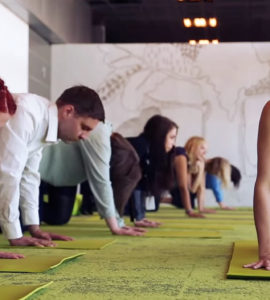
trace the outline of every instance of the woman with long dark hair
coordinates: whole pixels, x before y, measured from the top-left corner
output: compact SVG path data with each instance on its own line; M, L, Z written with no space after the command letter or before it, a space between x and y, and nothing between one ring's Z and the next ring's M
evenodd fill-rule
M130 210L134 217L136 226L155 227L159 225L159 223L147 220L145 217L145 201L155 198L155 204L158 205L160 195L165 190L169 190L174 182L174 168L175 148L175 144L178 128L177 124L165 117L160 115L155 115L148 120L142 133L138 137L128 138L129 141L136 150L140 158L140 163L142 170L142 178L133 192L133 200L130 201L131 206Z

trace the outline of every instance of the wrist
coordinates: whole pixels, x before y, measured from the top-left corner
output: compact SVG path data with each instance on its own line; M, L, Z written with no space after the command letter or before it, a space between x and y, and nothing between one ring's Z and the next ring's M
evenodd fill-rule
M185 211L187 215L190 215L193 211L193 209L186 209Z
M114 234L118 233L121 228L120 227L112 226L114 227L110 227L110 231Z
M28 231L29 231L31 235L36 234L36 233L41 231L39 225L29 225L28 227Z
M18 241L22 239L24 237L22 236L23 237L12 239L8 239L9 242L11 246L14 245L16 245L16 241Z

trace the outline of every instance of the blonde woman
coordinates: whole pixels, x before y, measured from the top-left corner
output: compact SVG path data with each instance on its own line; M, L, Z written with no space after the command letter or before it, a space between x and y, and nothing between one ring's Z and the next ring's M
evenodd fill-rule
M188 157L188 171L189 189L191 193L192 197L196 197L198 201L198 208L200 213L215 213L215 210L211 209L207 209L204 207L205 195L205 157L207 150L207 144L205 139L201 137L195 136L189 139L186 143L184 148Z
M216 200L219 205L221 209L228 210L234 209L230 207L225 205L223 201L224 197L223 188L228 188L232 180L235 187L238 187L241 179L241 175L239 170L235 167L230 164L229 161L224 158L220 157L214 157L214 158L207 160L205 169L206 173L206 188L212 190L215 196ZM233 176L234 174L238 174L238 176Z

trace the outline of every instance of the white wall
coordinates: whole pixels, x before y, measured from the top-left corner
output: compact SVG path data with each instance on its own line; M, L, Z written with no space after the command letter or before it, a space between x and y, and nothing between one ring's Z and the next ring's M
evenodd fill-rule
M256 174L256 149L257 129L260 113L263 106L269 98L270 92L270 43L229 43L220 45L193 46L185 44L154 44L58 45L52 47L52 98L56 99L64 89L75 84L84 84L98 90L104 102L107 118L114 123L114 129L129 137L138 134L149 117L155 113L161 113L171 118L178 123L180 128L178 140L178 145L183 145L188 138L193 135L200 135L205 137L209 144L209 150L208 157L219 156L225 157L241 169L243 177L241 187L237 192L229 191L226 198L229 205L252 206L253 187ZM208 203L212 203L212 198L208 195Z
M1 39L0 46L0 77L4 79L11 92L27 92L28 88L28 25L23 22L6 8L0 4L0 35Z

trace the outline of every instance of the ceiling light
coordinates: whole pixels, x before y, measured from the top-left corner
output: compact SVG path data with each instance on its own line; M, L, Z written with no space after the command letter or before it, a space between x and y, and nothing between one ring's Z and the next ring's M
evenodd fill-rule
M208 19L204 18L196 18L192 19L188 18L184 18L183 21L184 26L189 28L190 27L205 27L209 26L212 27L216 27L218 22L217 23L217 18L213 17Z
M205 39L201 39L203 40L199 40L198 43L198 44L202 45L206 45L210 43L210 41Z
M189 44L192 45L196 45L196 41L194 40L189 40Z
M187 18L184 18L183 21L185 27L191 27L192 26L192 22L191 19Z
M187 42L191 45L195 45L198 44L202 45L215 44L219 44L219 40L217 39L212 40L212 41L206 39L202 39L197 41L195 40L189 40L189 42Z
M217 25L217 19L215 18L209 18L208 23L210 27L216 27Z
M195 27L206 27L207 25L206 19L204 18L195 18L193 22Z
M190 3L195 2L212 2L215 0L176 0L179 2L192 2Z

